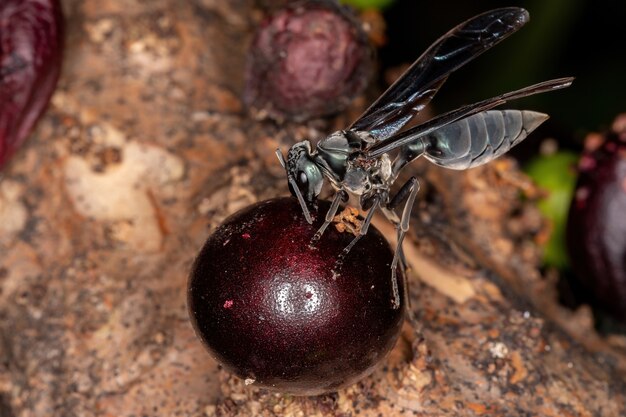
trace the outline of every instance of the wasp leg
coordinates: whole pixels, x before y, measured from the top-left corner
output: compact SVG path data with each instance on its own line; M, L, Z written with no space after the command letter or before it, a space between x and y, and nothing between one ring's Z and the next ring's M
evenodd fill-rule
M412 323L416 322L413 320L410 308L410 300L408 294L408 276L406 273L409 268L408 262L406 260L402 246L401 244L398 248L398 253L399 263L400 269L404 272L403 277L403 282L405 290L404 297L405 305L407 309L407 313L410 315L409 319ZM387 220L394 225L397 235L397 239L399 239L401 231L400 226L400 220L397 215L395 211L389 209L388 206L381 209Z
M392 210L398 207L403 200L410 194L414 186L417 182L417 177L412 177L404 183L400 189L396 194L386 206L387 209Z
M339 270L345 258L353 247L359 241L362 236L366 235L373 216L375 212L379 207L379 197L374 197L373 203L364 220L358 233L352 241L345 247L335 263L334 271L338 271Z
M389 208L389 205L380 208L385 217L394 227L396 231L397 237L399 237L400 227L400 220L395 211ZM406 261L402 247L399 254L399 262L401 267L405 270L409 267L408 263Z
M389 221L393 224L397 232L397 237L399 240L401 231L400 221L394 209L399 206L402 201L410 194L417 180L415 177L413 177L406 181L401 188L386 206L382 209L383 213L387 219ZM405 271L408 267L405 256L401 246L398 254L401 266Z
M420 188L419 183L415 177L411 177L402 187L387 206L388 210L392 208L400 202L408 192L408 197L404 207L401 220L396 226L398 234L397 242L391 267L392 275L392 287L393 295L392 306L395 310L400 307L400 299L397 278L397 270L398 262L401 261L403 269L406 269L406 261L402 249L402 243L406 234L409 229L410 215L416 196ZM406 273L405 275L405 298L408 297L408 289L406 286Z
M383 212L388 220L395 226L398 234L397 238L400 239L400 219L398 219L395 209L411 192L417 180L414 176L406 182L403 185L393 198L387 204ZM398 256L399 256L402 268L406 270L408 265L401 246Z
M339 190L335 195L332 202L330 207L326 214L325 221L315 234L313 238L311 239L310 246L314 246L315 243L320 240L322 235L326 229L330 224L334 218L337 212L340 203L348 200L348 194L343 190Z

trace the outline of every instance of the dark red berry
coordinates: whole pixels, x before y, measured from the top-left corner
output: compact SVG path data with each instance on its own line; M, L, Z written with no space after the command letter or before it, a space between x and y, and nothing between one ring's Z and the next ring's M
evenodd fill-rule
M58 0L2 0L0 4L0 170L29 134L46 107L55 88L60 71L62 47L62 16Z
M389 352L398 336L403 318L403 309L392 308L391 270L392 251L383 236L373 226L347 256L336 277L333 273L337 257L354 236L349 233L340 233L331 225L313 249L308 244L322 222L329 203L320 201L312 212L315 222L309 226L296 199L280 198L255 204L229 217L205 243L193 267L189 280L188 301L191 319L196 331L214 357L229 370L254 385L299 395L316 395L350 385L369 373Z
M373 53L366 35L355 17L346 9L333 0L318 0L293 3L278 11L262 23L250 48L247 65L244 99L248 106L260 114L279 120L288 119L299 121L335 113L346 107L350 101L364 90L372 73Z
M584 152L579 164L580 173L574 197L570 209L567 230L568 247L573 269L583 286L590 292L597 307L610 313L618 319L626 322L626 135L609 134L603 142Z

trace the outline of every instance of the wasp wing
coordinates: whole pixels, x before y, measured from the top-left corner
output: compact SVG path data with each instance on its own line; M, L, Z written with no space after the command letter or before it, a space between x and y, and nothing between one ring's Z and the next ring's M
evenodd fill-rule
M391 137L401 129L410 119L427 105L445 81L449 74L501 41L522 27L529 19L528 12L521 8L510 7L493 10L474 17L457 26L440 38L423 53L401 77L388 89L350 126L349 130L368 131L377 139L381 140Z
M547 81L530 86L494 97L445 113L430 120L387 139L374 144L365 151L366 158L376 158L384 154L406 145L424 143L424 137L431 135L438 130L446 126L479 113L489 110L510 100L516 99L540 93L551 91L568 87L573 81L573 77L566 77ZM454 140L454 138L447 136L448 140Z

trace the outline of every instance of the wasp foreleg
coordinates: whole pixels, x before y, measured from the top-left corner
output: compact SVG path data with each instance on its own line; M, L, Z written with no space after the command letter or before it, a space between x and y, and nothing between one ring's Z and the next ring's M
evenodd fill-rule
M315 234L311 240L310 246L314 246L317 241L319 241L324 232L333 220L337 212L340 203L348 200L348 194L343 190L339 190L335 195L331 204L331 206L327 212L325 217L325 221Z
M359 241L362 236L366 235L370 224L372 219L375 212L379 207L380 202L378 196L374 196L372 201L373 201L372 205L367 214L360 228L358 233L348 245L343 250L336 260L334 270L337 271L339 270L345 258L353 247Z

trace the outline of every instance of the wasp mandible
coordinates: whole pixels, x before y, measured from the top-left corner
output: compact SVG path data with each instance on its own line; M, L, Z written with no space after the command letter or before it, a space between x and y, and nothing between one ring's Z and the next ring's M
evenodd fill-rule
M340 204L349 202L367 213L358 233L338 258L339 265L362 235L366 234L374 213L379 209L397 229L397 242L392 263L393 307L399 309L400 303L396 273L399 261L403 260L402 243L409 226L410 213L419 189L417 178L412 176L392 197L391 188L403 167L421 156L442 167L459 170L469 169L489 162L507 152L547 119L549 115L527 110L493 110L498 106L510 100L567 87L573 82L572 77L550 80L491 98L447 112L402 132L404 126L429 103L451 73L521 28L529 19L528 11L513 7L492 10L474 17L455 27L430 46L392 86L387 89L348 129L335 132L318 142L314 149L307 139L291 146L286 159L278 149L277 156L286 171L290 190L299 201L307 222L313 223L306 202L312 202L319 196L326 177L336 192L324 222L311 241L318 241L335 216ZM394 211L404 200L404 206L400 216Z

